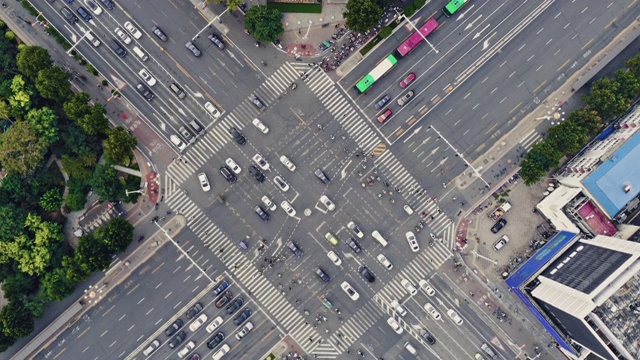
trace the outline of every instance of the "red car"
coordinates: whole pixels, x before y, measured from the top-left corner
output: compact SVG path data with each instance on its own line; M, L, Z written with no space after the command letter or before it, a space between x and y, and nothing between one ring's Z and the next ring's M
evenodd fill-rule
M417 78L416 77L415 73L412 73L408 74L406 78L405 78L399 83L400 87L404 89L405 88L413 81Z
M385 121L390 118L392 114L392 110L388 108L379 116L378 115L377 121L382 124L384 124Z

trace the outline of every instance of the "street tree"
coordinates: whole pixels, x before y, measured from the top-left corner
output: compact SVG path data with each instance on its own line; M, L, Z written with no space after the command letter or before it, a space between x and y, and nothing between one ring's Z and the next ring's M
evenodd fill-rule
M640 91L640 78L636 77L634 73L626 69L620 69L614 72L614 77L615 81L619 84L619 94L630 102L635 98Z
M42 97L60 102L65 100L72 94L71 85L69 81L70 77L69 73L59 66L52 66L54 67L49 67L42 70L38 73L35 83L36 88Z
M81 179L87 179L91 177L93 168L96 164L96 160L95 155L73 157L65 154L62 157L61 161L63 169L70 177Z
M39 72L40 71L49 68L54 64L51 57L46 49L38 46L25 46L20 48L16 58L19 71L30 79L35 80Z
M620 85L616 81L606 77L604 77L594 82L590 90L589 94L583 95L582 99L604 119L611 120L623 114L629 106L630 102L620 91Z
M284 31L282 20L283 14L278 9L269 9L265 6L260 5L250 7L245 16L245 29L255 38L260 41L271 42L276 40Z
M40 287L40 291L43 297L52 301L60 301L72 294L76 287L77 283L67 278L67 273L64 268L56 268L49 272L45 273L41 281Z
M32 109L26 114L25 119L35 131L37 136L40 137L45 147L48 147L59 139L58 117L53 110L47 107L43 107L39 109Z
M3 100L0 99L0 119L4 120L9 119L9 118L11 114L11 109L9 106L9 104Z
M13 115L20 118L31 108L31 96L33 95L33 91L30 86L27 85L22 75L15 75L11 82L11 94L8 99Z
M364 33L376 25L380 19L383 13L383 10L375 0L350 0L346 6L346 11L342 14L346 20L346 26L350 29L357 32Z
M591 135L595 135L601 129L602 125L600 117L596 111L587 107L584 107L573 110L568 117L566 121L571 121L582 129L586 134Z
M31 312L27 309L22 301L11 301L0 310L0 322L2 325L2 331L5 335L16 338L27 336L34 330L34 321Z
M528 153L523 160L520 165L521 169L520 169L519 173L525 184L525 185L530 186L535 184L548 172L542 165L542 164L528 157Z
M554 146L551 141L544 140L533 145L527 156L541 165L543 169L548 170L558 165L559 161L563 154Z
M640 79L640 55L635 55L637 56L632 57L627 60L625 64L628 69L636 76L636 78Z
M4 300L12 301L19 301L23 299L26 294L31 294L38 290L39 283L37 277L31 276L19 271L18 271L13 274L8 275L3 279L2 288Z
M108 163L113 164L129 164L133 156L133 150L137 144L137 138L128 132L127 129L122 126L118 126L107 130L107 139L103 142L104 154Z
M44 193L40 199L40 204L43 209L48 212L54 212L60 210L63 202L63 199L59 189L53 188Z
M0 220L0 242L13 241L14 238L22 233L22 229L26 218L26 213L23 208L18 207L12 203L6 203L4 204L0 204Z
M100 201L110 201L119 198L122 194L122 186L118 179L116 170L112 167L108 165L98 164L91 181L94 193L99 197Z
M97 104L97 103L90 106L88 110L89 112L75 122L88 134L91 135L97 135L105 133L109 129L109 125L108 120L106 116L106 110L102 104Z
M580 127L572 121L565 121L555 126L549 128L547 140L551 142L553 147L563 154L568 155L572 154L578 151L587 144L589 138L586 132Z
M108 247L104 242L100 241L92 234L88 234L81 236L78 240L78 245L75 251L74 258L83 274L89 275L96 271L102 271L108 268L108 267L111 262L111 253ZM72 271L75 271L72 266Z
M95 232L96 239L105 243L111 254L115 254L124 252L133 240L133 226L125 219L121 217L112 219L106 226L98 228Z
M69 98L63 105L63 109L68 118L76 122L90 112L88 101L91 99L90 95L84 92L80 93L73 93Z
M36 132L28 122L22 121L18 121L3 134L0 143L0 161L5 168L9 173L24 174L30 173L34 170L42 163L44 152L46 149L46 144L43 139L38 137Z

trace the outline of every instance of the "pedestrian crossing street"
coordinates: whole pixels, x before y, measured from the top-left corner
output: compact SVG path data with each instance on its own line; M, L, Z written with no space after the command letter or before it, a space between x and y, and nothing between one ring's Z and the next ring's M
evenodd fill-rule
M542 134L538 133L535 129L530 132L521 140L519 142L520 145L525 148L526 151L529 151L533 146L534 145L543 139Z
M207 132L188 148L181 158L187 161L176 161L169 166L165 179L165 184L174 182L173 188L177 188L188 178L192 177L196 170L206 163L210 158L210 154L216 153L231 140L229 129L234 127L241 130L261 113L247 97L232 112L228 113L212 126L207 127ZM286 90L290 92L289 88L292 83L300 79L301 74L309 70L308 64L286 62L257 89L252 93L260 98L267 107L279 100Z
M314 67L309 73L309 77L306 83L326 108L348 133L349 137L356 142L363 152L368 153L383 141L371 127L370 122L360 116L360 113L347 101L347 97L343 94L341 89L331 80L327 74L318 67Z
M455 232L453 220L442 213L438 213L438 204L424 191L419 195L410 189L422 189L415 179L404 167L391 151L386 151L374 160L375 163L379 170L379 174L393 186L402 189L400 195L404 198L406 202L418 215L422 212L426 212L428 216L426 221L428 229L422 230L425 232L432 232L438 237L442 236L448 248L453 248L455 240ZM435 219L431 220L429 216L433 215Z
M431 246L427 246L423 247L420 254L412 261L376 294L370 299L333 334L330 336L330 343L335 344L340 344L338 348L343 352L353 344L361 336L372 327L374 323L382 319L386 319L389 314L387 307L382 305L391 303L394 299L401 303L408 295L407 291L400 283L402 279L408 279L417 289L419 280L426 278L428 274L435 270L452 257L452 251L442 244L436 242Z
M269 282L247 258L245 254L239 250L238 246L233 242L205 215L192 221L191 228L198 237L203 240L205 246L226 265L232 275L236 277L238 286L243 287L245 291L253 297L263 309L268 312L268 316L279 326L284 333L289 335L308 353L311 345L308 339L313 338L315 344L318 337L315 329L307 323L305 319L285 298L280 291ZM337 350L333 349L333 354L338 355Z

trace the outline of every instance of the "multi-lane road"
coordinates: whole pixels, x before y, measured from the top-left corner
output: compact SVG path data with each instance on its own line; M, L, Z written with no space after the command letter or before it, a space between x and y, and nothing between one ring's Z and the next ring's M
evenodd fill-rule
M117 8L73 26L64 22L58 10L65 5L75 10L79 3L42 3L46 16L65 36L78 40L88 28L104 43L98 49L81 42L77 49L120 90L145 121L166 140L196 118L207 130L181 154L169 143L148 149L151 156L172 151L177 159L168 166L159 163L163 200L159 213L170 210L187 218L187 228L174 240L192 259L188 260L170 244L162 247L149 261L48 348L40 352L40 357L143 358L141 350L156 337L162 345L151 358L175 357L176 351L192 339L203 358L214 352L204 345L212 335L203 328L187 332L188 337L178 348L170 350L163 330L178 317L190 325L184 314L194 303L201 302L209 321L221 314L226 322L222 326L235 358L255 359L266 355L284 338L306 353L332 359L359 350L376 357L399 358L408 356L403 344L409 340L425 358L472 358L482 342L506 343L494 326L458 293L454 283L437 272L451 263L455 236L453 218L469 194L455 188L452 181L466 168L444 139L472 162L587 60L637 15L637 9L624 2L592 3L529 0L522 2L470 2L459 15L447 19L439 13L440 3L426 5L415 17L419 24L435 13L441 26L428 38L439 51L437 55L425 44L403 59L365 95L356 94L352 85L408 35L408 29L400 29L336 84L326 74L303 63L269 60L269 67L255 66L269 49L235 46L233 40L216 30L206 29L195 42L203 56L196 58L183 45L208 24L187 4L119 4ZM238 328L232 324L234 316L216 308L211 291L222 277L231 284L230 290L254 311L250 321L256 325L248 341L232 338ZM116 28L131 20L144 34L125 46L129 54L120 59L107 46ZM418 77L409 87L417 94L404 108L394 105L401 92L397 82L410 71ZM382 126L376 122L375 102L386 93L392 94L393 117ZM144 68L158 81L151 89L157 97L148 102L134 90ZM248 171L255 154L262 154L270 165L261 184ZM234 183L228 183L218 171L230 157L242 168ZM424 279L435 289L435 295L407 293L403 279L416 286ZM420 250L412 253L404 235L409 231L416 232ZM215 31L227 44L222 52L205 37ZM355 302L339 287L346 280L361 296ZM248 143L239 145L228 132L232 126L244 134ZM223 112L219 118L212 117L203 106L209 100ZM213 189L204 192L196 178L204 171ZM426 329L436 337L436 345L427 345L418 334ZM398 336L386 322L393 315L405 331ZM514 349L504 345L496 349L503 358L515 358ZM358 272L365 265L375 276L375 283L367 282ZM388 306L396 299L409 313L402 317ZM179 100L168 87L177 83L188 96ZM423 308L428 301L443 316L438 321ZM346 227L353 220L365 234L362 240ZM377 229L390 243L384 247L370 236ZM166 43L150 32L154 24L169 37ZM464 321L457 326L446 313L453 308ZM270 129L266 135L251 123L257 117ZM326 185L313 174L320 168L332 181ZM291 204L297 214L288 216L282 209L283 200ZM357 254L346 243L353 237L363 248ZM133 52L134 45L150 56L144 63ZM263 222L254 209L260 205L271 217ZM272 212L260 201L266 195L278 208ZM292 172L279 159L283 154L297 166ZM324 194L336 204L331 211L319 200ZM395 266L388 270L377 258L382 253ZM304 252L299 257L286 247L292 241ZM248 99L255 94L266 106L261 110ZM315 273L319 267L332 279L325 283ZM333 250L342 261L337 266L326 254ZM329 231L340 240L335 246L325 239ZM285 191L274 182L277 176L289 185ZM423 212L425 229L414 230ZM433 242L430 233L443 239ZM540 136L533 132L531 143Z

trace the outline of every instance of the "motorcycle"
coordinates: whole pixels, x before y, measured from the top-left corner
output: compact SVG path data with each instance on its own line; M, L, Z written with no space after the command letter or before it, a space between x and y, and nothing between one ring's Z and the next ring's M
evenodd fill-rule
M297 88L297 84L296 83L292 83L290 87L291 90L293 90Z

